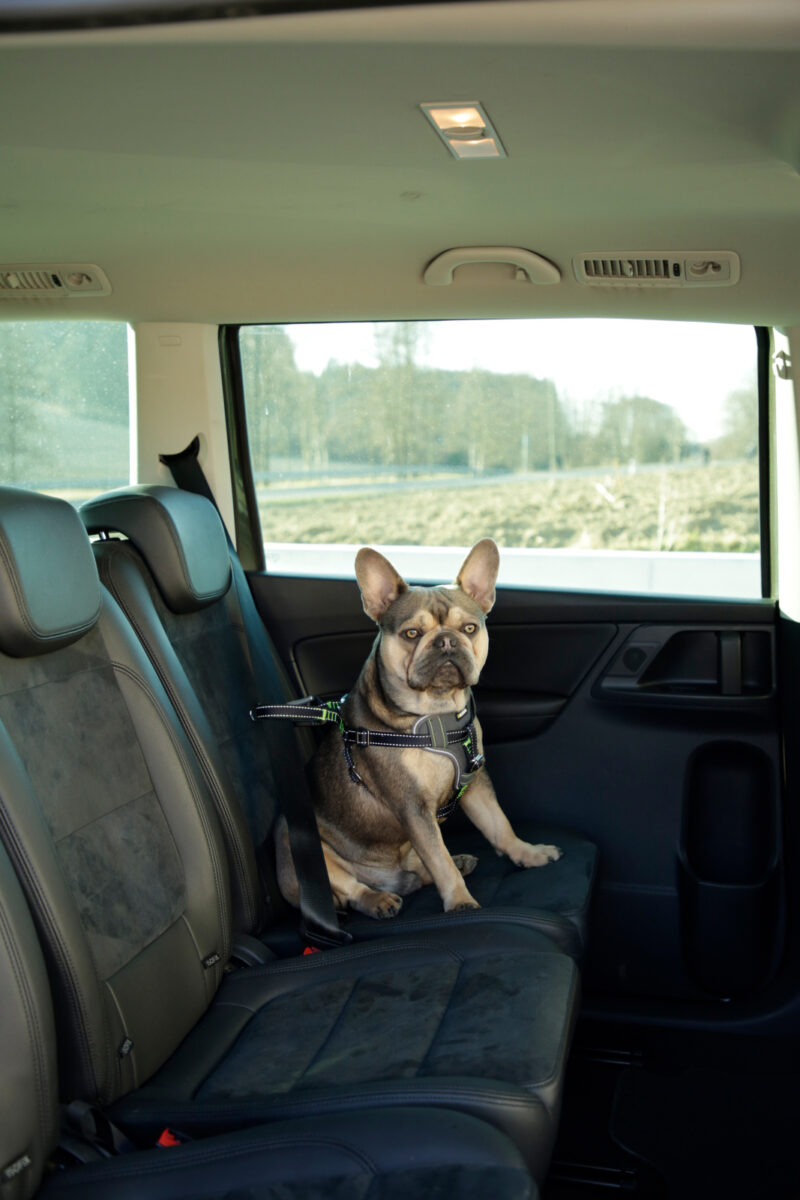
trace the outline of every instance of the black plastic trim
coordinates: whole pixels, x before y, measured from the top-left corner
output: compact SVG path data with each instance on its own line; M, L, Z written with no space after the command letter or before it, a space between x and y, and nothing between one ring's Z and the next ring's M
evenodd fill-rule
M455 3L456 0L337 0L240 0L118 0L61 0L0 0L0 33L43 32L77 29L95 29L199 21L217 21L286 14L414 5L421 6L436 3Z
M263 542L261 537L256 494L253 479L246 419L238 331L238 326L222 326L219 335L220 359L234 509L235 539L238 556L245 570L265 571L265 564Z
M771 499L770 480L770 392L772 384L771 364L773 340L771 330L764 327L755 327L758 353L757 363L758 418L759 484L759 532L761 587L762 597L769 598L772 594Z

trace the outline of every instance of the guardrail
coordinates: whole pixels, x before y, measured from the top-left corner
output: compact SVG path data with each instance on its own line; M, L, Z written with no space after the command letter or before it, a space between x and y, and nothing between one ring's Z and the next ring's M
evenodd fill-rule
M561 549L507 549L501 549L500 586L562 590L625 592L645 594L748 599L761 597L760 555L744 553L670 552ZM309 577L354 578L353 562L359 545L339 544L304 544L265 542L266 569L273 574ZM469 548L375 545L405 578L419 582L453 580Z

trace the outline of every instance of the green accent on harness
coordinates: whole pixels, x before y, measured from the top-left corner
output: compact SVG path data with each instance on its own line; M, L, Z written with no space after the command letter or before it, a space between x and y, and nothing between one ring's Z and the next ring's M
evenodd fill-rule
M325 701L320 707L324 710L320 715L321 722L336 724L341 731L345 729L344 721L341 714L339 701Z

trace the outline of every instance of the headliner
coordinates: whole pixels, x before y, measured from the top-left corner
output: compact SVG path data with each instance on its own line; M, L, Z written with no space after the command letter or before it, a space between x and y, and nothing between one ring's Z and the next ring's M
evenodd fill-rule
M97 299L0 301L0 317L119 317L127 320L221 322L479 316L626 316L800 325L800 7L792 0L536 0L502 2L355 10L64 33L10 34L0 38L0 92L7 121L0 146L0 262L95 262L111 279L112 296ZM742 260L742 280L732 288L672 290L585 288L571 275L573 254L640 250L735 250ZM480 99L509 151L505 160L461 163L451 159L417 108L419 101ZM541 287L515 281L509 268L463 267L450 287L426 287L421 278L428 260L452 246L516 245L537 251L561 267L562 283Z

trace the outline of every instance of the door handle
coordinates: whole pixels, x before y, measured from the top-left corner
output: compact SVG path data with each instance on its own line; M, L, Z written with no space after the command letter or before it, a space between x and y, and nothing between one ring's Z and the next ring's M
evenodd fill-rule
M761 626L745 626L733 628L694 626L639 626L633 631L593 687L594 698L646 704L703 706L721 704L747 707L770 698L774 692L773 643L772 629Z

